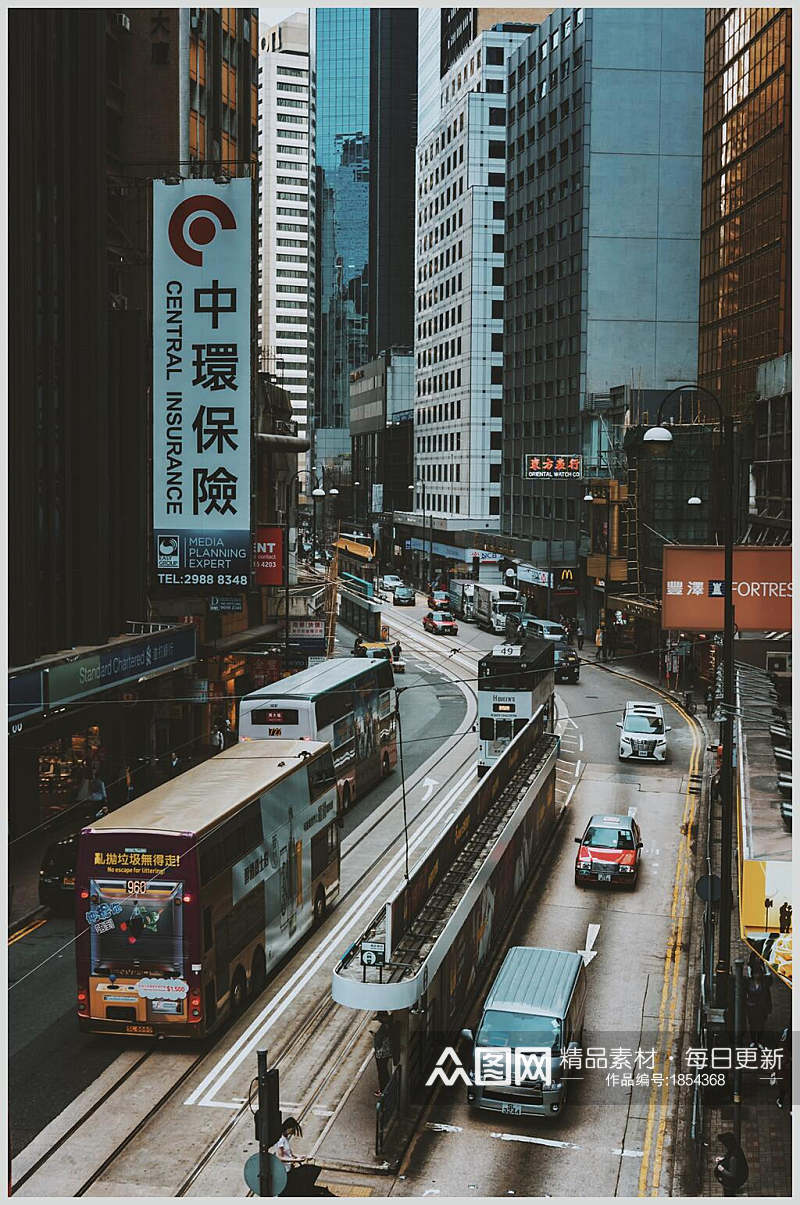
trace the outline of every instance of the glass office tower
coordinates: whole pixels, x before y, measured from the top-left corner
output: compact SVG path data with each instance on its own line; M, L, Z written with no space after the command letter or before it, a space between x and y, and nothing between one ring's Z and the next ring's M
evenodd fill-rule
M315 9L314 20L317 97L317 290L318 337L317 342L315 449L318 469L349 453L349 374L368 360L369 213L370 13L368 8Z

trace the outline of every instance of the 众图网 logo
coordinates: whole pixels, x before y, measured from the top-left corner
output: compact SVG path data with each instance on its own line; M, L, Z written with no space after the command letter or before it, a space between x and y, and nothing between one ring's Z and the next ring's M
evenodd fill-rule
M538 1082L548 1086L552 1083L552 1051L545 1047L475 1047L472 1074L468 1072L453 1047L448 1046L443 1051L426 1082L428 1087L439 1081L447 1088L460 1081L469 1087L473 1084L480 1086L494 1085L507 1087Z

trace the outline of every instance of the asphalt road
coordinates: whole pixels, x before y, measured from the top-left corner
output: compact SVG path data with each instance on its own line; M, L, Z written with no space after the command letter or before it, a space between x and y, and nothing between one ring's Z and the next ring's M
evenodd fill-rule
M126 1041L79 1034L75 1015L74 928L72 918L49 916L43 923L12 940L9 949L9 1105L12 1154L17 1154L129 1046ZM405 772L409 777L436 749L446 736L459 728L466 710L464 695L425 660L409 650L405 676L397 681L412 689L401 695ZM393 773L353 806L345 818L345 838L397 787L398 775ZM340 652L351 646L353 635L339 628Z
M684 863L682 827L694 738L684 719L666 705L672 751L667 766L618 762L616 721L627 699L653 699L653 691L586 664L579 684L559 687L569 712L562 749L580 762L580 780L548 861L536 881L513 928L510 944L597 951L588 966L588 995L584 1047L635 1051L651 1049L661 1033L679 1031L685 981L680 946L674 959L671 938L676 906L676 872ZM552 1120L474 1111L467 1105L463 1085L438 1089L392 1191L395 1195L490 1196L590 1196L637 1195L641 1178L668 1194L672 1164L668 1135L674 1091L655 1099L652 1086L615 1087L606 1082L607 1069L577 1071L565 1112ZM635 808L644 842L642 870L634 893L600 887L577 888L574 883L575 838L594 812L625 813ZM480 1019L480 1000L471 1023Z

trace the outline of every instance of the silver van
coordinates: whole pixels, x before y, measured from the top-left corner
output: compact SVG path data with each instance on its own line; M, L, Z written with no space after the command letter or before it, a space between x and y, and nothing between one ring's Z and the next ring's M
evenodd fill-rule
M472 1045L473 1056L477 1053L480 1066L506 1067L505 1082L488 1082L488 1074L476 1075L475 1060L470 1070L471 1084L467 1091L467 1102L474 1107L512 1115L554 1116L562 1112L566 1101L568 1069L564 1069L564 1053L576 1053L582 1042L586 1000L586 974L582 957L576 952L530 947L511 947L486 998L481 1020L476 1033L463 1029L462 1034ZM524 1073L519 1076L518 1048L536 1048L550 1050L550 1081ZM495 1056L482 1054L486 1048L501 1048Z
M558 622L536 617L526 614L521 616L512 614L507 617L506 624L506 639L512 641L530 637L561 642L566 642L567 636L564 627Z

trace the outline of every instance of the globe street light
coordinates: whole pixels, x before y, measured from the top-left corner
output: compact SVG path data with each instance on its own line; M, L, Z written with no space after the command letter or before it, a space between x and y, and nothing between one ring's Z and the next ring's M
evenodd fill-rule
M722 738L723 752L720 773L720 789L722 809L720 875L721 884L718 943L713 995L715 1008L729 1008L731 970L730 961L732 902L732 848L734 825L733 715L735 706L734 617L733 589L734 493L734 422L732 414L725 412L719 399L713 392L696 384L685 384L670 391L661 402L654 427L647 429L642 441L662 446L672 441L672 434L662 421L665 405L677 395L687 392L701 394L710 401L718 414L723 454L721 468L721 496L724 501L724 616L723 649L724 680ZM687 503L698 506L701 500L694 495Z

